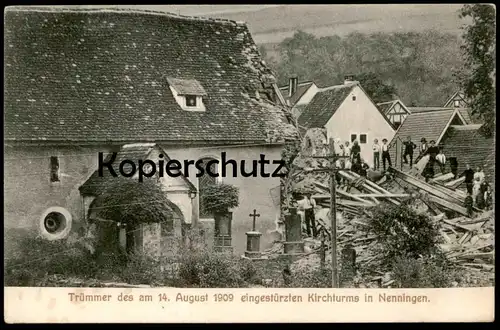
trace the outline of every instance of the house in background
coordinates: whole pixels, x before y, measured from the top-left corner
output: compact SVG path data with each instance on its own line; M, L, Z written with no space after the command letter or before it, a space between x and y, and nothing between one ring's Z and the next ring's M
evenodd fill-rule
M467 108L469 107L469 103L466 98L464 93L460 91L457 91L449 98L443 106L445 108Z
M305 108L299 117L298 122L302 129L321 128L326 129L327 139L333 138L335 139L340 138L342 142L358 140L361 148L361 155L364 160L369 166L373 167L373 156L372 145L374 138L380 141L385 137L389 142L394 135L395 130L388 118L382 112L370 98L357 81L355 81L350 77L346 77L344 84L321 89L316 94L312 100Z
M483 167L487 182L494 188L495 172L495 141L494 137L486 137L479 132L481 124L472 124L474 125L451 126L447 129L440 142L447 159L456 158L458 166L458 174L462 173L465 169L465 165L468 163L475 172L477 166Z
M9 230L30 229L25 234L42 235L50 239L62 239L85 228L89 205L84 187L98 167L98 153L122 152L130 145L151 143L160 148L172 159L202 161L221 160L221 152L226 152L227 159L245 160L248 165L265 153L267 159L281 159L281 152L288 137L294 136L295 129L287 121L279 103L280 97L273 73L262 60L246 25L234 21L180 16L162 12L115 9L85 9L33 7L8 7L5 12L4 158L4 229ZM280 201L269 193L280 186L280 178L229 176L224 178L207 176L196 177L197 170L190 166L190 172L176 193L166 194L182 213L177 216L189 226L202 226L207 234L213 231L214 219L199 203L207 185L218 181L238 186L240 193L240 205L233 210L233 245L235 254L245 251L246 232L253 228L249 215L255 208L260 215L255 229L263 233L261 247L265 248L274 239L269 233L275 230L280 216ZM6 238L5 250L13 251L15 242ZM191 199L192 185L198 193ZM221 173L218 165L212 163L217 173ZM209 244L214 237L207 236Z
M434 111L413 111L414 108L409 108L411 112L396 132L390 144L390 154L393 166L400 166L401 162L403 142L410 136L415 144L420 147L421 138L425 138L429 142L433 139L438 145L448 129L451 125L467 125L467 121L463 117L459 109L448 109L446 110L438 109ZM414 154L414 161L418 155L418 148Z
M387 101L389 102L378 103L377 105L381 110L388 118L391 123L395 129L399 128L409 114L411 114L410 110L404 105L402 101L398 99L399 100Z
M284 98L287 105L292 108L292 114L296 117L298 117L302 111L312 99L315 95L319 89L317 85L312 81L307 81L299 82L297 76L293 76L289 78L289 85L280 87L279 89Z

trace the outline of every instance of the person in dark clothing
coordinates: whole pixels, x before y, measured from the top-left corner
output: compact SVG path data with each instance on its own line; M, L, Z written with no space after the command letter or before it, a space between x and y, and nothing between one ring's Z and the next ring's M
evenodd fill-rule
M361 149L360 145L359 145L357 140L356 139L353 143L353 145L351 149L351 157L352 157L357 154L359 154L361 153Z
M403 143L404 147L403 155L404 163L408 165L408 161L407 157L409 156L410 160L410 168L412 167L413 163L413 154L414 150L417 146L411 141L411 136L408 136L406 141Z
M359 153L354 153L352 157L352 162L351 171L352 171L357 174L360 174L361 168L361 158Z
M422 156L426 153L428 146L427 142L425 138L422 138L420 142L421 142L419 152L420 152L420 156Z
M363 161L361 161L361 165L360 172L359 171L360 176L367 178L367 172L369 168L369 166Z
M457 157L451 157L450 156L449 161L451 172L454 176L455 180L457 178L458 170L458 162L456 158Z
M434 177L434 165L436 161L436 157L439 152L439 148L435 145L435 141L431 140L433 141L430 141L430 145L426 150L424 154L425 157L425 155L429 155L429 160L426 166L426 169L424 177L426 178L427 183L429 179Z
M386 169L386 160L388 163L389 167L392 167L391 159L389 151L389 147L387 144L388 140L384 138L382 141L383 143L381 147L382 155L383 169L385 173Z
M466 164L466 168L459 177L465 177L465 182L467 190L467 193L472 195L473 189L474 171L471 169L469 164Z
M471 193L468 193L466 199L465 197L464 205L467 211L467 216L471 218L473 214L473 205L474 203L473 198Z
M492 206L493 205L492 200L492 196L491 187L488 183L486 189L486 190L484 194L485 206L485 208L489 210Z

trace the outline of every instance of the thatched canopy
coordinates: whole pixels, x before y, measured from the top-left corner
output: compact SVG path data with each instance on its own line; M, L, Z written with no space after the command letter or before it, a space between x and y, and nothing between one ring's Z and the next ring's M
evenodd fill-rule
M89 210L93 217L134 225L145 223L149 223L160 222L173 215L173 203L167 199L166 194L154 180L144 180L142 183L132 179L128 179L117 177L113 182L102 191L91 204Z

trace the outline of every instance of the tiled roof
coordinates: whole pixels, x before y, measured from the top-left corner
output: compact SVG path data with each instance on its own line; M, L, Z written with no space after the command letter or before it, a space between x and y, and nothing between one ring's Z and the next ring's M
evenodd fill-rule
M409 110L413 113L418 113L435 111L439 111L454 110L454 108L436 107L408 107Z
M311 101L302 112L298 119L299 125L309 128L322 128L334 114L338 108L357 84L350 84L348 85L340 85L327 88L318 91Z
M451 157L457 157L459 174L465 169L465 165L469 163L471 168L475 170L477 166L482 166L486 176L489 181L494 178L495 168L495 140L493 137L489 138L483 136L479 131L480 125L467 125L465 126L451 126L447 131L440 144L444 147L444 153L448 159Z
M390 144L391 145L390 152L392 160L394 160L396 155L395 147L395 141L399 140L406 141L407 137L411 136L413 142L420 146L420 139L425 137L428 142L432 140L437 142L442 133L450 122L452 116L455 112L454 108L448 110L440 111L418 112L412 112L405 120L396 132Z
M120 163L124 160L131 160L135 162L139 160L145 160L154 148L159 148L156 144L135 144L133 145L126 145L122 146L111 166L117 174L121 177L119 170ZM91 195L96 196L100 194L105 188L109 186L110 181L118 179L112 176L107 168L104 168L103 176L99 176L97 169L84 184L79 187L80 192L84 195ZM182 174L181 177L192 191L196 191L196 189L192 183L185 177ZM162 154L164 155L164 163L166 164L170 159L166 153L160 148ZM128 164L124 166L124 173L130 173L132 169ZM108 162L111 158L112 154L110 154L105 158L104 162Z
M456 108L436 107L408 107L409 110L413 113L418 113L434 111L446 111L453 110ZM461 108L457 110L460 112L467 124L471 124L475 122L472 119L468 108Z
M297 89L295 93L290 97L289 98L288 92L289 86L284 86L280 87L281 92L282 90L282 95L284 96L285 100L289 100L291 106L293 107L300 99L308 89L312 86L313 82L307 81L309 82L306 82L298 83Z
M162 141L219 143L223 141L234 142L270 142L283 136L269 136L269 131L276 133L284 116L277 107L271 106L265 99L275 80L273 73L262 60L246 25L232 21L189 17L146 11L111 9L52 9L32 7L10 7L5 10L4 43L5 83L4 87L5 139L10 141L85 142L145 142ZM169 88L167 78L199 81L207 95L204 99L205 112L184 111L176 102ZM270 118L273 126L268 125Z

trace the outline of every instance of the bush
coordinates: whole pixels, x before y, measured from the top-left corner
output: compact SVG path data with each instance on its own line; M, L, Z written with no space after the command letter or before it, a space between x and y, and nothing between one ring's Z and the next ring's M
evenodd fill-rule
M376 234L380 243L381 243L383 256L386 263L390 263L397 257L410 257L417 258L421 256L429 256L438 252L437 246L440 242L439 227L431 218L424 214L419 214L408 205L412 201L408 201L398 206L384 203L374 208L370 221L368 223L372 232Z
M417 259L405 257L397 257L392 264L393 278L397 287L402 288L442 288L451 287L451 283L459 276L458 271L451 266L441 255L436 257L426 257Z
M75 276L82 278L90 278L95 276L98 270L97 264L86 252L81 250L75 246L69 245L64 241L60 240L54 241L49 241L39 237L22 237L17 251L12 254L12 258L5 260L5 277L4 284L7 286L43 286L47 278L53 275Z
M179 278L180 286L184 287L219 288L235 288L247 286L242 271L240 260L233 256L221 253L216 253L205 249L200 251L191 251L183 253L181 257L178 274Z
M292 278L292 282L290 287L299 288L332 288L332 273L331 266L326 265L325 269L318 268L305 272L294 273Z
M239 204L239 189L232 185L219 183L207 186L204 190L201 203L205 211L212 212L227 212L231 208L237 207Z

